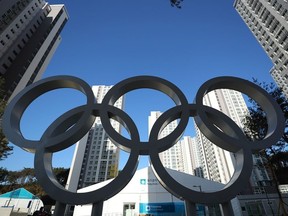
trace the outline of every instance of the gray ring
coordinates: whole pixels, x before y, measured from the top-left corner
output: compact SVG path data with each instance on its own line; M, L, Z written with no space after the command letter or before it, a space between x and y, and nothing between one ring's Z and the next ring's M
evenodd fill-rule
M183 93L173 84L157 77L147 76L132 77L117 84L108 91L101 104L94 104L94 95L89 85L78 78L67 76L57 76L39 81L29 86L13 99L5 110L3 121L3 129L8 139L20 147L32 152L36 151L34 163L36 175L43 188L51 197L63 203L76 204L83 204L101 202L113 196L126 186L136 171L140 155L150 155L153 169L156 176L164 187L175 195L191 202L200 203L219 203L227 201L235 196L241 189L241 184L250 178L252 167L252 157L251 150L267 147L281 138L284 128L284 120L281 110L269 95L259 87L248 81L232 77L220 77L208 81L201 86L196 96L196 104L188 104L187 100ZM53 153L64 149L72 145L87 133L91 127L96 116L100 116L103 126L111 140L120 148L131 153L128 161L120 175L107 185L95 191L84 193L76 193L65 190L57 181L52 170L52 157ZM237 165L231 180L222 190L209 193L202 193L188 189L174 180L167 172L160 160L159 153L171 147L178 141L187 125L190 116L195 116L195 121L203 134L210 140L220 147L235 153ZM268 133L264 140L258 142L256 147L251 145L246 138L239 127L229 118L222 113L212 108L203 105L203 97L210 91L219 88L227 88L237 90L248 95L261 105L266 112L269 126ZM39 141L25 140L20 131L20 122L22 115L31 102L40 95L57 88L75 88L87 95L87 104L68 111L55 120L47 129ZM154 89L166 94L175 102L176 106L163 113L155 123L151 131L148 142L140 142L138 129L132 119L123 111L113 106L119 97L133 90L142 88ZM180 122L174 131L169 135L161 139L157 139L162 129L172 121L180 118ZM111 118L116 120L125 127L131 135L131 139L126 138L116 132L110 123Z
M75 77L69 76L56 76L41 80L30 85L23 90L16 96L12 100L8 105L5 110L3 117L3 131L9 140L16 145L30 152L34 152L37 147L42 144L38 141L25 139L22 134L20 128L20 124L21 118L24 112L33 100L45 93L52 90L62 88L71 88L76 89L80 91L86 95L87 99L86 107L85 111L77 123L70 129L64 134L54 137L50 137L49 142L46 142L46 146L53 146L57 143L66 141L69 142L82 134L84 135L91 127L94 122L95 118L92 114L92 107L94 103L94 95L90 87L87 83L80 79Z
M216 203L223 203L232 199L237 194L242 191L243 182L247 182L251 174L253 161L251 151L248 144L244 144L242 148L235 153L236 157L235 156L236 164L235 171L230 181L225 186L222 190L211 192L201 192L195 191L186 187L179 183L172 177L168 173L162 164L159 157L159 153L156 148L150 151L150 155L153 172L163 187L176 196L182 199L195 203L209 204ZM157 131L160 127L163 122L167 126L170 122L165 120L169 118L171 122L179 117L179 113L183 110L190 109L190 116L194 116L198 114L198 106L194 104L190 104L188 107L180 106L172 108L161 115L159 119L159 123L155 127L153 133L150 133L149 141L155 142L155 139L157 139ZM221 112L210 107L206 107L205 111L209 113L209 117L213 117L216 121L214 122L219 128L225 132L230 132L234 129L237 129L232 133L239 139L244 142L248 142L239 127L231 119L228 123L230 124L223 124L223 119L229 118ZM231 124L234 124L238 127L231 127ZM227 138L222 135L223 139ZM215 144L218 145L219 143Z
M74 142L70 143L64 142L60 142L52 149L40 147L36 149L34 164L37 179L45 191L54 199L63 203L73 204L71 205L94 203L108 199L122 190L130 181L137 169L139 158L139 151L135 148L131 149L129 158L124 168L118 176L111 182L103 187L93 191L84 193L77 193L66 190L63 186L59 184L53 172L52 163L52 158L53 152L66 148L74 144ZM85 111L87 105L84 105L73 109L65 113L55 120L44 133L41 139L42 141L52 136L58 136L64 132L77 122L80 117ZM110 106L109 111L118 117L123 122L127 117L126 113L121 110L121 113L116 107ZM93 116L99 116L99 110L105 108L99 104L95 104L93 110ZM129 121L125 123L128 130L132 122Z
M150 76L137 76L122 81L112 87L106 94L102 101L103 106L109 105L113 105L121 96L129 92L137 89L141 89L145 88L157 90L167 95L174 101L176 105L188 104L186 97L180 89L172 83L158 77ZM130 149L136 145L133 140L128 139L124 137L115 131L112 126L110 122L110 117L106 111L104 112L100 112L101 122L105 130L109 132L109 137L120 145L124 149ZM188 123L189 116L187 111L183 111L180 121L176 129L165 138L159 141L160 149L164 145L166 145L168 150L170 144L163 141L168 140L173 143L182 135L183 131ZM140 155L149 155L150 148L155 148L155 144L154 146L146 142L139 142L139 146L136 147L140 150Z
M238 91L243 93L247 95L256 101L262 108L266 114L267 118L268 128L267 134L263 140L250 142L250 148L255 151L266 148L270 146L278 141L282 135L284 130L284 121L283 114L279 106L273 98L267 92L257 85L253 83L246 80L234 77L218 77L209 80L202 85L197 92L195 101L197 106L199 106L198 112L198 116L195 117L195 121L203 133L207 133L208 130L211 135L209 138L212 142L225 144L228 147L231 143L235 144L236 148L240 149L242 145L242 140L236 139L228 134L225 134L225 140L222 132L213 125L213 122L209 121L209 119L205 111L200 108L203 106L203 97L209 92L216 89L230 89Z

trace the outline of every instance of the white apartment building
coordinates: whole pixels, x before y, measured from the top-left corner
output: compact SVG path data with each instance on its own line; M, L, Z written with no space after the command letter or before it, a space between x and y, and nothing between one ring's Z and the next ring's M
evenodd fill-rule
M180 147L179 143L176 143L176 144L167 150L159 154L162 164L167 168L169 168L175 170L182 170L183 168L182 164L179 162L181 161L180 154ZM151 130L153 125L156 121L161 115L162 113L159 111L152 111L150 114L149 118L148 116L148 128L149 134ZM174 121L165 127L161 133L159 138L161 138L166 136L172 132L177 126L177 121Z
M99 117L97 117L91 129L76 145L71 167L68 179L66 188L71 191L75 191L80 188L81 188L116 177L118 173L119 156L120 150L112 142L109 138L102 125ZM109 90L113 86L98 85L100 86L93 86L92 89L96 98L98 103L101 103L105 95ZM123 97L121 97L115 102L114 106L121 109L123 108ZM112 125L115 130L120 133L121 131L121 127L119 123L115 121L112 121Z
M200 152L200 156L204 177L210 180L226 184L228 182L229 182L234 172L234 158L233 154L215 145L206 138L200 131L196 125L196 130L198 146ZM205 105L210 106L216 109L221 111L230 117L239 125L241 125L241 119L240 117L245 115L246 105L243 98L241 94L237 92L228 90L216 90L207 94L203 99ZM235 109L237 104L237 110Z
M288 4L286 0L237 0L233 3L235 8L239 14L263 48L271 60L274 65L270 72L271 75L279 87L282 88L287 98L288 96L288 52Z
M227 151L219 147L208 140L200 131L196 125L197 141L204 178L225 184L229 182L234 172L235 157L233 153ZM203 99L205 105L212 107L222 112L232 119L239 127L243 128L243 125L241 121L247 112L247 107L244 99L241 93L233 90L223 89L220 89L209 92ZM268 181L269 179L267 171L263 167L259 166L254 166L253 171L251 177L250 184L255 191L256 186L259 186ZM254 155L253 158L254 164L262 164L263 162L262 158L258 155Z
M160 159L164 167L182 172L189 174L196 175L195 171L199 166L199 161L195 158L197 158L196 153L197 155L196 146L196 142L195 138L193 138L186 136L181 140L177 142L177 143L167 150L159 153ZM162 113L159 111L152 111L148 118L148 122L149 132L150 132L155 121L159 118ZM171 133L177 126L177 121L175 120L165 127L159 137L164 137Z
M6 100L10 99L22 90L26 86L40 79L52 57L61 40L60 33L68 19L68 15L64 5L50 5L44 0L0 0L0 74L5 80L5 89L7 93L5 97Z
M196 137L184 136L179 142L179 144L181 151L182 160L180 164L182 164L183 167L181 171L180 169L179 171L190 174L200 177L203 177L203 174L200 159L199 154L200 154L197 143Z

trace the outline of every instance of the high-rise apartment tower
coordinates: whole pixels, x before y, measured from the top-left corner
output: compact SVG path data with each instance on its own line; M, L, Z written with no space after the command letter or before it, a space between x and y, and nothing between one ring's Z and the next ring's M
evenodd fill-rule
M214 144L207 139L200 131L196 126L197 141L198 147L200 154L200 159L202 170L203 170L204 178L225 184L229 182L234 173L235 162L235 158L234 154L223 149ZM208 93L203 99L203 103L208 106L212 107L222 112L232 119L239 127L243 128L242 118L247 114L247 107L244 99L241 93L237 91L226 89L218 89ZM265 168L260 166L254 166L253 171L251 178L250 185L254 188L259 185L270 179ZM253 155L254 164L263 164L262 158L258 155Z
M200 171L197 170L199 162L196 157L197 151L196 146L196 142L195 138L193 138L186 136L181 140L177 142L177 143L167 150L159 153L160 159L164 167L168 168L193 175L195 175ZM148 118L148 122L149 132L150 132L155 121L159 118L162 113L159 111L152 111ZM177 121L175 120L165 127L160 135L159 139L160 138L164 137L171 133L177 126Z
M260 44L271 60L274 65L270 72L271 75L279 87L282 88L287 98L288 96L288 21L288 4L286 0L237 0L233 3L235 8L239 14L256 38Z
M69 176L67 183L67 188L72 191L75 191L80 188L86 187L90 185L116 177L118 173L119 155L120 150L115 146L109 138L102 125L99 117L97 117L91 129L76 145ZM97 86L93 86L92 89L96 98L98 103L101 103L105 95L109 90L113 86L106 86L101 85ZM119 123L113 120L111 123L113 127L117 132L121 133L121 127ZM123 96L116 101L114 106L121 109L123 108Z
M61 40L60 33L68 19L67 11L63 5L50 5L44 0L0 0L0 74L5 80L6 100L10 99L28 85L40 79Z

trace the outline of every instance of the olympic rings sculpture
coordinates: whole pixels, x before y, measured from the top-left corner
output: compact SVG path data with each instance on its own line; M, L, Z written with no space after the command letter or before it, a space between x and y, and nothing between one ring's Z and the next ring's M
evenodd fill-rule
M136 171L140 155L149 155L153 170L155 175L163 187L174 195L192 203L210 204L215 203L224 203L232 199L241 191L243 182L247 183L252 171L252 152L268 147L279 140L284 130L284 120L282 112L278 105L268 93L258 86L246 80L233 77L220 77L209 80L202 85L196 95L195 103L189 103L183 93L175 85L168 81L157 77L149 76L140 76L129 78L120 82L111 88L105 96L101 104L96 102L90 86L79 78L68 76L56 76L41 80L30 85L17 95L8 105L3 116L3 131L11 142L28 151L35 153L34 163L36 176L44 190L54 199L62 203L76 205L102 202L110 198L122 190L128 183ZM115 179L105 186L94 191L83 193L77 193L66 190L57 181L52 170L52 157L53 153L60 151L74 144L88 132L97 116L101 117L101 122L110 139L121 149L130 153L129 159L122 171ZM204 135L216 145L236 155L236 165L234 174L229 182L223 189L213 192L201 192L192 190L182 185L170 176L161 163L159 153L166 150L175 144L181 137L188 123L190 117L194 117L196 124ZM203 104L203 97L210 91L223 88L236 90L247 95L256 101L266 113L269 127L266 137L260 141L249 141L239 127L228 117L219 111ZM33 100L47 92L58 88L72 88L80 91L88 97L86 104L68 111L55 120L47 129L38 141L28 140L24 138L20 130L20 120L25 110ZM171 98L176 106L163 113L155 123L150 133L149 139L146 143L140 140L139 132L134 122L123 110L116 108L113 104L123 95L131 91L144 88L158 90ZM109 120L114 119L124 126L130 134L130 139L124 137L115 131ZM177 127L172 133L162 139L158 138L161 132L171 121L180 119Z

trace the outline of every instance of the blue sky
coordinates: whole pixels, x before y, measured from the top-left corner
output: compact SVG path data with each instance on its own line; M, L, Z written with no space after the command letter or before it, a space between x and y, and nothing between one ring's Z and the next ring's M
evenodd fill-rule
M235 76L251 80L253 76L261 81L272 82L269 72L272 64L267 56L233 7L233 0L199 1L185 0L182 5L182 9L171 7L168 0L137 0L113 1L113 0L81 2L73 0L50 0L50 4L65 4L69 14L69 19L61 34L62 41L44 75L46 77L57 75L72 75L83 79L92 86L97 84L112 85L126 78L139 75L149 75L158 76L174 83L182 90L190 102L192 102L199 86L208 79L218 76ZM38 139L49 124L65 111L84 103L85 97L74 90L57 90L42 96L32 104L24 114L21 124L22 132L26 138ZM147 139L147 117L150 110L159 110L164 111L174 104L165 96L151 90L138 90L127 94L125 109L136 123L143 139ZM15 146L13 155L1 162L0 165L10 170L19 170L25 167L33 167L33 155L22 150ZM60 166L69 167L73 152L73 147L60 153L56 153L53 162L53 166Z

